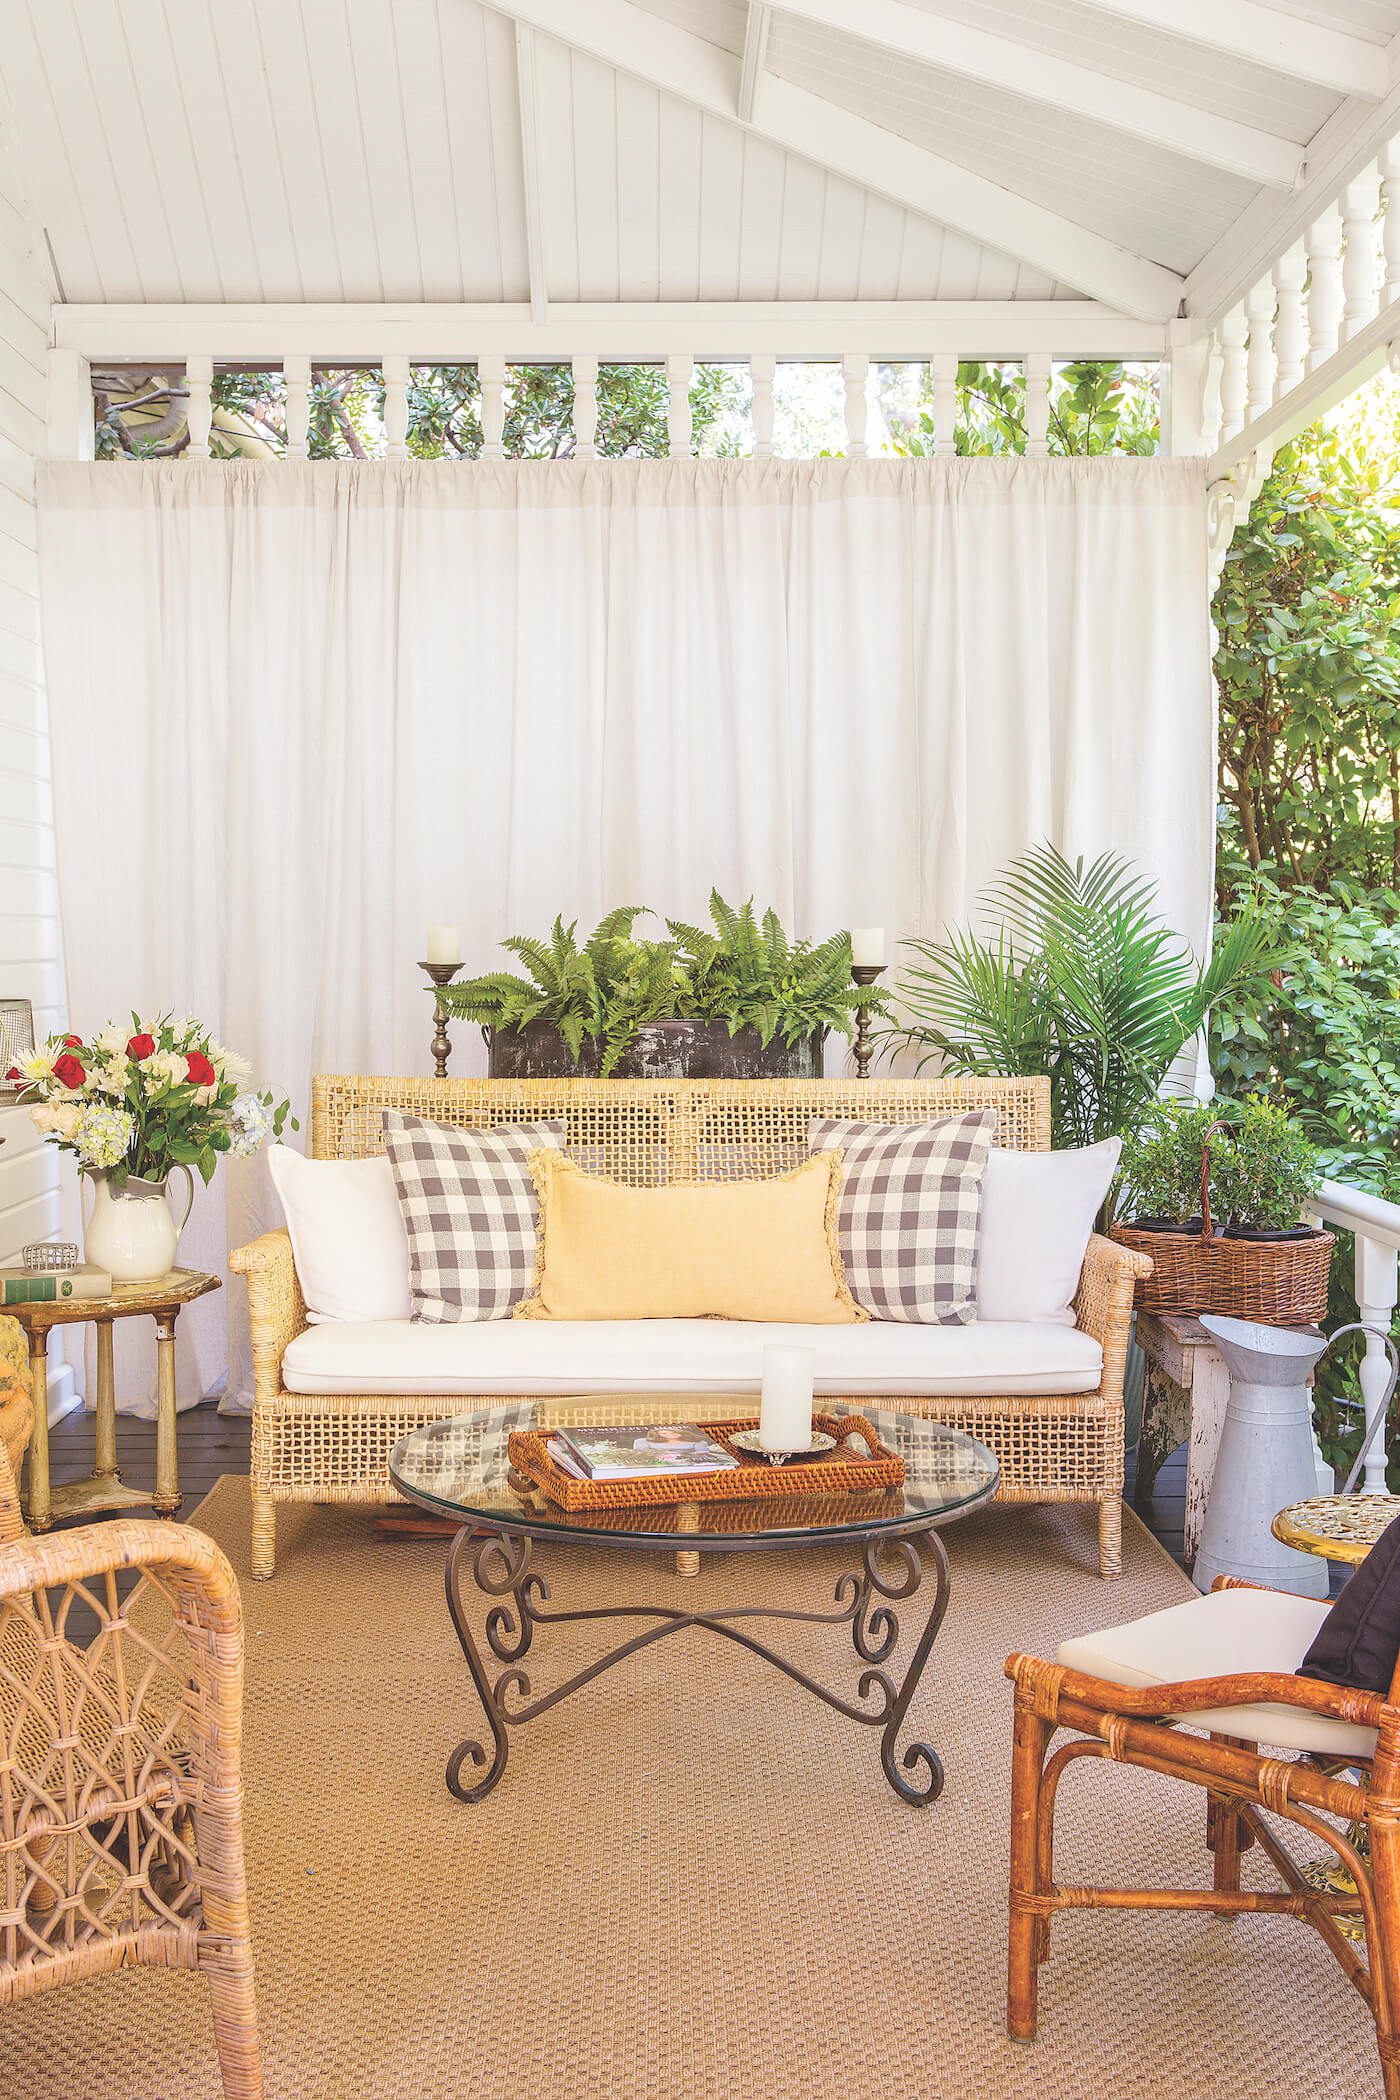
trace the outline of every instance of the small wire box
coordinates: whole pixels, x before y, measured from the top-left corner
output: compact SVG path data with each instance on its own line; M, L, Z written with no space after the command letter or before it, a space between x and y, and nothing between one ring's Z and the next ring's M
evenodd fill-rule
M775 1466L732 1445L735 1433L757 1428L755 1417L723 1422L705 1421L700 1427L739 1461L733 1469L706 1474L656 1475L638 1479L600 1481L579 1479L558 1467L548 1453L549 1432L515 1431L507 1438L510 1467L558 1507L568 1511L674 1506L705 1501L792 1498L872 1491L902 1485L906 1474L902 1456L882 1444L871 1425L862 1416L815 1415L813 1427L836 1438L836 1448L824 1456ZM864 1452L849 1448L852 1437L867 1446Z
M5 1079L5 1074L33 1056L36 1046L35 1042L32 1004L28 1000L15 998L0 998L0 1102L13 1101L23 1090L23 1083L18 1085Z

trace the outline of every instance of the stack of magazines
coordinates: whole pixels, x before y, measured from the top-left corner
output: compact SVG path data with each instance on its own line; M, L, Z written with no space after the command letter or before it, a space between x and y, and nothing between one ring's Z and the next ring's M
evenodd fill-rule
M696 1425L605 1425L594 1428L557 1429L546 1446L555 1464L575 1478L596 1481L611 1481L660 1476L681 1476L731 1470L738 1464L736 1458Z

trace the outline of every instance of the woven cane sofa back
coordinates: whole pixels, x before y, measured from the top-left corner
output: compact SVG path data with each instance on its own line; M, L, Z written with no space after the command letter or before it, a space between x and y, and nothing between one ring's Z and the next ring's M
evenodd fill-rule
M638 1185L771 1177L792 1170L808 1154L807 1130L812 1118L855 1118L897 1125L994 1106L999 1114L998 1144L1017 1150L1047 1150L1050 1143L1050 1088L1045 1077L908 1080L687 1081L426 1079L318 1074L313 1085L311 1152L317 1158L354 1159L382 1150L382 1111L387 1107L442 1124L475 1127L553 1120L565 1123L567 1149L587 1170Z

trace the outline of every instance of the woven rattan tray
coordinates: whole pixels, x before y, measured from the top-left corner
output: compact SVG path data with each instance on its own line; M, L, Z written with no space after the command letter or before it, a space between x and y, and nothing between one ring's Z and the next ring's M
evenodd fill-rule
M837 1448L825 1457L777 1466L735 1449L730 1440L734 1433L758 1426L754 1417L699 1425L740 1461L733 1470L706 1474L613 1481L580 1480L560 1469L547 1452L549 1432L519 1431L509 1434L508 1451L511 1466L527 1486L538 1488L551 1502L567 1511L683 1505L704 1501L865 1493L902 1484L906 1473L903 1458L880 1442L870 1424L862 1417L816 1415L813 1427L837 1438ZM850 1437L859 1435L872 1455L864 1456L843 1448Z

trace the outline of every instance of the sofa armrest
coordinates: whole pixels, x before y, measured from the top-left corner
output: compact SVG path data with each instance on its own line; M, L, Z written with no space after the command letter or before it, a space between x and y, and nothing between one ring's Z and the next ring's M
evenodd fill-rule
M1076 1326L1099 1341L1103 1354L1102 1390L1104 1397L1121 1404L1126 1357L1137 1280L1150 1275L1153 1266L1150 1257L1123 1246L1097 1233L1088 1242L1074 1303Z
M281 1365L285 1348L308 1324L305 1304L297 1277L289 1234L284 1229L267 1233L229 1253L229 1267L247 1280L257 1400L274 1401L282 1390Z

